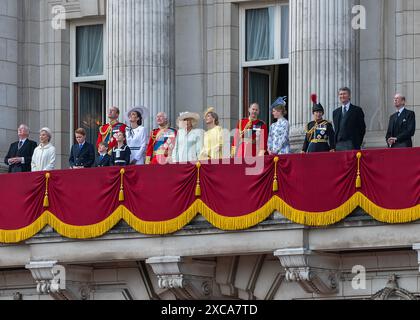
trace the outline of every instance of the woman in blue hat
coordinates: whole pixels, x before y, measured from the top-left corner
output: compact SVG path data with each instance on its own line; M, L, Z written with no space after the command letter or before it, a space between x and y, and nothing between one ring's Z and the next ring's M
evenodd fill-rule
M286 97L280 97L271 105L273 117L278 120L270 126L268 141L268 151L270 155L286 154L290 153L289 132L289 122L283 117L287 114L286 107L286 103L285 101Z

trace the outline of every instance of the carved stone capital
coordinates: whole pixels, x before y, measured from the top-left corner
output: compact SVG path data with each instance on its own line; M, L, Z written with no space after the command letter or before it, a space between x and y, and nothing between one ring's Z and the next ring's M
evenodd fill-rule
M325 295L337 293L339 284L338 273L340 263L338 255L318 253L302 248L297 249L290 249L278 250L274 252L274 255L279 258L281 264L285 269L286 273L285 278L287 281L296 282L305 290L305 292Z
M90 283L92 276L92 269L90 268L74 266L66 266L59 265L57 261L31 261L26 267L26 269L30 270L34 279L37 284L37 292L42 295L49 295L57 300L85 300L89 299L90 293Z
M215 273L215 263L206 261L202 261L190 259L186 259L178 256L168 256L164 257L154 257L146 260L146 263L151 266L158 279L159 288L169 290L179 299L187 300L202 299L206 299L210 298L213 292L213 284Z

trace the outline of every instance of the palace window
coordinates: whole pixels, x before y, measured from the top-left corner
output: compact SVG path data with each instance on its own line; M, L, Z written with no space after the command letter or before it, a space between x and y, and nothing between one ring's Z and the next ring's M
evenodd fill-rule
M106 119L105 109L106 83L105 69L106 61L105 51L106 49L106 41L104 23L96 21L91 22L71 24L71 63L72 99L72 116L73 120L71 125L72 131L80 127L85 129L87 133L87 140L95 145L97 137L99 126L103 124ZM71 143L74 143L74 138L71 134Z
M260 117L269 124L271 120L270 107L271 103L277 96L288 96L289 30L289 3L277 2L270 4L248 4L241 6L240 13L240 46L242 86L241 85L242 95L243 116L247 116L249 105L253 102L259 102L261 111Z

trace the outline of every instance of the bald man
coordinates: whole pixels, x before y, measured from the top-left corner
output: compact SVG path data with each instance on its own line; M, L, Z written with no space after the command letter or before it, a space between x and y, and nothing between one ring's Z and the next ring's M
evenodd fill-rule
M394 97L394 104L396 111L390 118L388 129L386 136L386 140L389 148L410 148L413 146L412 139L415 133L416 127L415 118L415 114L413 111L407 110L405 106L406 102L406 98L402 95L397 93Z

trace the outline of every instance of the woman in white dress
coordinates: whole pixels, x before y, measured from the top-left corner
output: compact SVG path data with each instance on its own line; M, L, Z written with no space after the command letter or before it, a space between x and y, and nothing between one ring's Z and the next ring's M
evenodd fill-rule
M52 131L48 128L42 128L40 131L40 143L38 147L34 151L32 158L31 166L32 172L41 171L54 170L55 166L56 156L56 151L54 146L50 143L52 136Z
M131 151L131 160L130 164L137 165L143 165L145 162L145 156L147 144L147 134L146 130L143 125L143 120L148 114L146 107L136 107L131 109L127 114L128 125L126 129L126 136L127 144Z
M172 155L172 162L179 162L198 161L200 153L203 146L203 131L197 128L200 115L196 113L186 112L181 113L178 119L179 130L177 135L174 149Z

